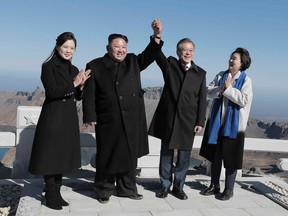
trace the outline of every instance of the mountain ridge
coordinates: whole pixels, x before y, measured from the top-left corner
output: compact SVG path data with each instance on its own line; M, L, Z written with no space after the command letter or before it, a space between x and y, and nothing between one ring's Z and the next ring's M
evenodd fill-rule
M42 106L45 99L45 91L39 87L35 87L37 88L32 92L18 91L16 92L0 91L0 131L11 131L15 130L16 121L17 115L17 106ZM276 139L288 140L288 122L274 121L269 122L250 117L247 126L246 137L253 138ZM154 113L157 106L162 93L163 87L148 87L144 89L145 93L144 96L146 115L147 121L148 126L149 126ZM77 102L77 107L79 118L79 126L81 131L94 132L94 128L87 128L83 126L82 119L82 106L81 102ZM211 103L208 102L207 114Z

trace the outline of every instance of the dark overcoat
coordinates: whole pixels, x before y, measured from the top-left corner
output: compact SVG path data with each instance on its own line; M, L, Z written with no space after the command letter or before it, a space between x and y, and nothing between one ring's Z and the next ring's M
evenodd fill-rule
M87 69L91 69L91 78L85 84L83 95L83 122L97 122L95 127L97 144L96 165L96 170L100 172L111 173L109 174L131 171L137 167L137 159L142 156L148 154L149 150L148 145L147 127L144 103L143 92L140 79L140 72L149 66L155 60L155 53L163 46L158 44L151 38L149 44L143 52L139 55L131 54L127 54L126 58L122 62L117 64L106 54L102 57L93 60L87 64Z
M33 174L49 175L50 174L61 174L72 170L81 166L80 144L79 125L75 99L80 99L80 88L75 89L73 83L73 78L78 74L79 70L68 61L60 60L62 59L55 54L52 59L42 65L41 80L44 87L46 96L36 128L29 167L29 171Z
M159 52L156 61L162 71L165 84L164 85L162 94L158 105L152 120L149 130L149 134L158 138L171 149L188 150L192 149L195 134L193 129L196 125L204 127L205 122L206 104L206 73L203 69L192 62L190 69L186 72L183 70L180 61L173 57L166 58L162 52Z

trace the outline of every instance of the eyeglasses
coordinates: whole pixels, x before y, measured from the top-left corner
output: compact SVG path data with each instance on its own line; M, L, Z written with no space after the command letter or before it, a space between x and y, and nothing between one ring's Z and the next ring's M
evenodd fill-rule
M194 49L186 49L182 48L178 50L182 52L187 52L191 53L194 52Z

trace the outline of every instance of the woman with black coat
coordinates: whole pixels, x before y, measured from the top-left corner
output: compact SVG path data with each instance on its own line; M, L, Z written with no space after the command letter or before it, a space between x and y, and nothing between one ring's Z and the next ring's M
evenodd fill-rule
M41 80L45 90L45 99L38 122L35 133L29 167L29 171L34 175L44 175L46 204L49 208L60 210L64 206L70 205L61 197L60 190L63 174L81 166L80 141L79 124L76 106L76 100L81 100L82 90L84 83L90 76L90 71L83 71L79 72L78 68L71 64L71 60L77 45L76 37L70 32L64 32L57 37L55 47L50 56L42 65Z

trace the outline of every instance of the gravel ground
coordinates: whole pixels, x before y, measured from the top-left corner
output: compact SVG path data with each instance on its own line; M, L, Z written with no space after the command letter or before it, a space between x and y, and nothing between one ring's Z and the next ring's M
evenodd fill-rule
M243 175L272 175L283 180L288 184L288 172L283 172L278 169L276 165L278 158L287 157L288 159L288 153L279 154L275 153L251 152L245 152L244 158L243 169ZM17 209L22 189L22 185L12 184L5 184L0 186L0 216L12 216L16 214ZM73 179L73 177L85 178L94 178L94 170L91 166L87 166L80 169L74 171L65 176ZM0 179L11 179L11 171L12 169L0 162ZM283 202L288 203L288 192L282 190L283 195L281 199ZM192 157L197 159L204 160L199 155L198 151L192 151ZM205 167L198 167L195 171L201 174L205 174ZM281 190L277 185L270 184L269 187L277 191ZM194 169L193 174L196 174Z
M0 185L0 215L3 216L11 216L16 214L17 209L20 197L21 196L22 186L14 184L8 184L6 185Z

